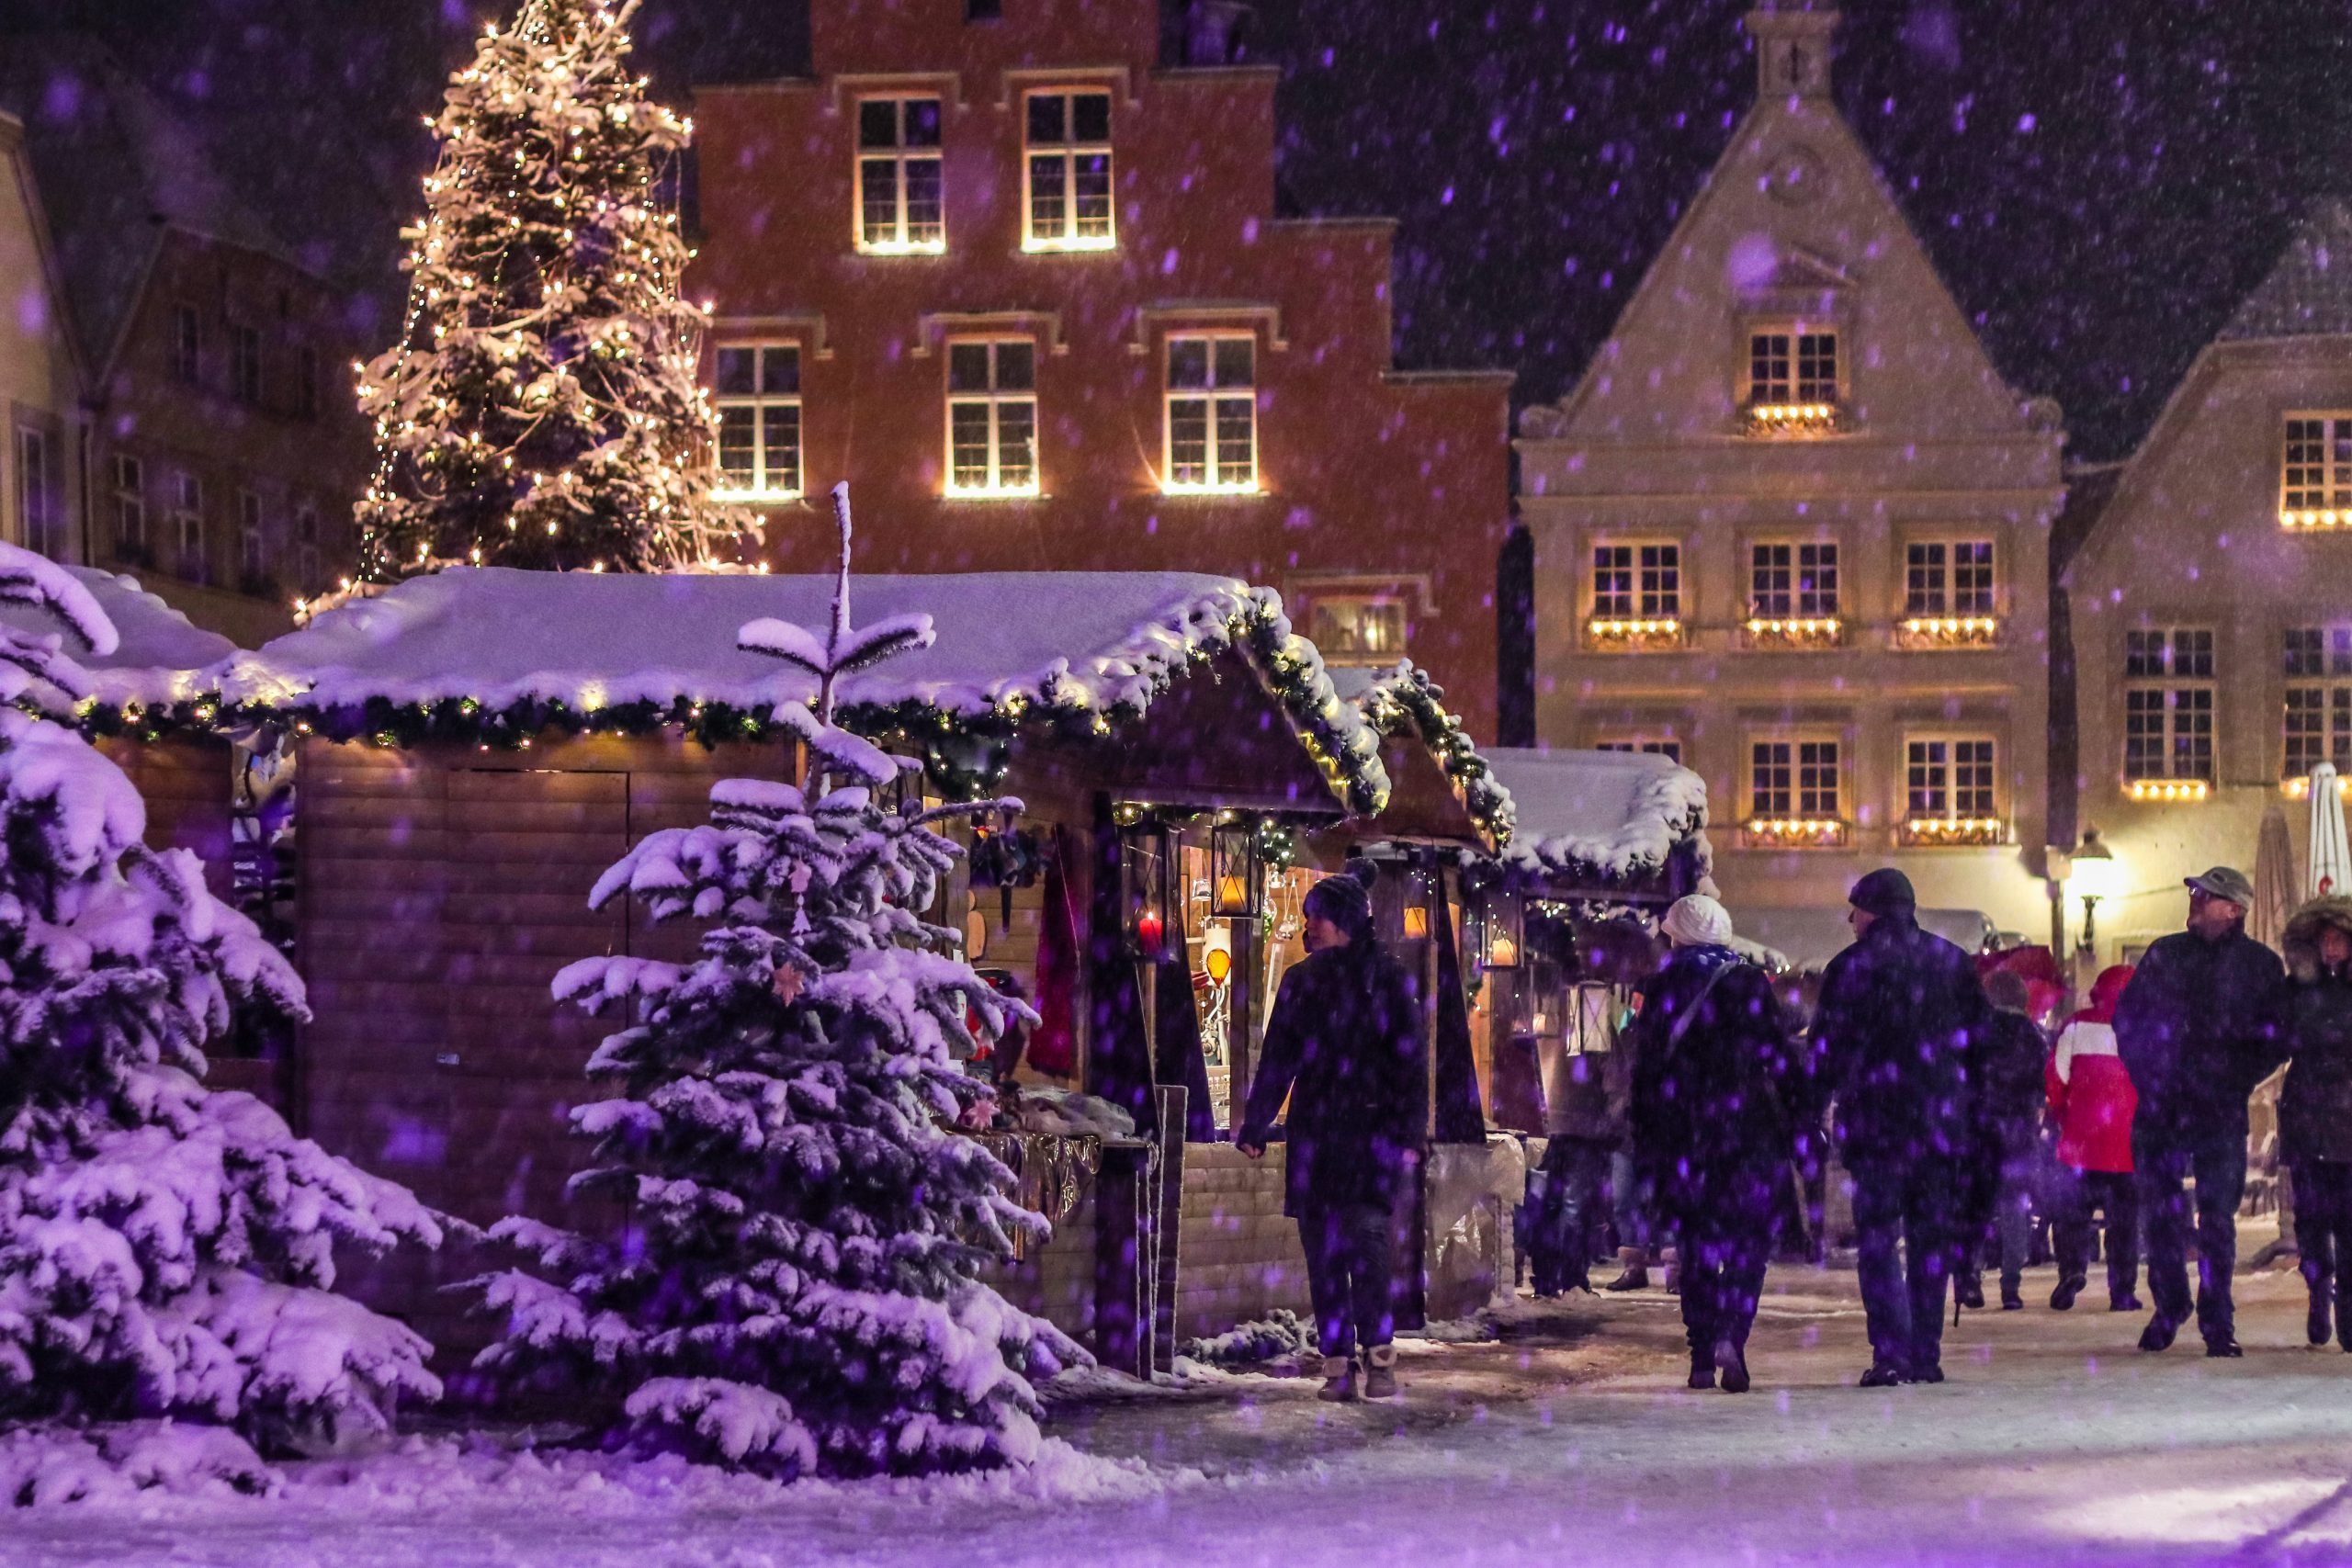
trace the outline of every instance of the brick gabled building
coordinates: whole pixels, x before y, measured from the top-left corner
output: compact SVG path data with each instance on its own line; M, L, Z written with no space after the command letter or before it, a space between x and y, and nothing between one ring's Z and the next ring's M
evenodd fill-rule
M1493 734L1496 677L1495 574L1508 515L1508 373L1399 372L1392 358L1390 220L1279 217L1274 193L1274 68L1164 62L1157 0L815 0L808 78L701 89L696 103L701 254L690 288L717 304L712 366L732 488L768 515L770 556L786 571L820 569L835 545L808 500L847 479L860 512L860 566L877 572L1136 569L1213 570L1279 586L1296 623L1337 662L1386 663L1407 655L1434 672L1478 737Z

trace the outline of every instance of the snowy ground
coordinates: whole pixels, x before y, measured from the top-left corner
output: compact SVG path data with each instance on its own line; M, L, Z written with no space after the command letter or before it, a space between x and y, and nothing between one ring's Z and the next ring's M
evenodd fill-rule
M1055 1428L1084 1452L1030 1480L783 1490L687 1471L626 1471L586 1458L546 1461L423 1444L408 1455L296 1470L287 1497L25 1510L0 1526L0 1563L85 1563L709 1564L1145 1564L1605 1562L1612 1564L2352 1563L2352 1356L2302 1346L2301 1282L2283 1273L2241 1281L2243 1361L2207 1362L2192 1336L2160 1358L2132 1349L2143 1318L2110 1315L2097 1287L2070 1315L2048 1313L2049 1269L2028 1277L2029 1312L1973 1314L1947 1341L1947 1385L1868 1393L1849 1386L1868 1359L1849 1273L1777 1269L1751 1357L1758 1388L1744 1397L1687 1392L1672 1299L1656 1292L1510 1312L1499 1342L1415 1346L1405 1359L1406 1399L1396 1406L1325 1407L1303 1382L1253 1376L1064 1404Z

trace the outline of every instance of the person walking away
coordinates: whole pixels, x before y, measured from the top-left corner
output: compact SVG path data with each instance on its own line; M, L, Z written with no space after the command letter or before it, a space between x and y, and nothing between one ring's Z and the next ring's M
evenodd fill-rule
M2109 1308L2113 1313L2142 1310L2136 1292L2139 1248L2139 1208L2131 1143L2138 1096L2119 1054L2113 1021L2117 1004L2134 971L2126 964L2103 970L2093 984L2088 1006L2072 1015L2062 1029L2044 1072L2050 1118L2059 1130L2055 1156L2064 1173L2064 1191L2053 1240L2061 1277L2049 1303L2053 1311L2068 1311L2086 1286L2097 1210L2105 1215L2104 1245Z
M2192 1312L2186 1264L2189 1205L2183 1181L2193 1175L2199 1280L2193 1310L2209 1357L2238 1357L2232 1297L2236 1215L2246 1177L2249 1095L2281 1061L2272 1013L2285 975L2279 957L2244 931L2253 888L2244 874L2222 865L2186 881L2190 895L2188 929L2158 939L2144 953L2117 1004L2113 1026L2121 1060L2140 1097L2133 1126L2133 1156L2146 1230L2148 1277L2154 1309L2139 1342L2143 1352L2166 1350Z
M2003 968L1984 978L1983 986L1991 1010L1985 1027L1973 1037L1970 1073L1974 1116L1968 1237L1972 1250L1959 1281L1959 1303L1974 1309L1983 1307L1982 1270L1986 1257L1997 1257L2003 1311L2023 1310L2022 1272L2032 1238L2032 1218L2047 1041L2030 1017L2030 995L2025 976Z
M1303 902L1308 955L1284 974L1272 1011L1237 1144L1250 1159L1262 1158L1277 1116L1288 1096L1285 1213L1298 1222L1326 1377L1320 1398L1345 1403L1358 1397L1355 1352L1363 1353L1363 1396L1387 1399L1396 1393L1393 1296L1396 1210L1412 1185L1424 1145L1428 1110L1426 1044L1418 985L1375 943L1366 883L1344 873L1316 884Z
M2293 1173L2301 1269L2309 1291L2308 1339L2314 1347L2326 1344L2332 1325L2343 1349L2352 1351L2352 898L2330 896L2309 902L2290 919L2283 941L2290 980L2278 1007L2278 1041L2290 1059L2278 1100L2280 1155Z
M1751 1385L1745 1353L1779 1221L1778 1190L1799 1143L1796 1116L1809 1100L1770 978L1730 949L1733 924L1721 903L1694 894L1675 903L1663 923L1672 949L1664 969L1643 986L1643 1004L1631 1034L1635 1052L1631 1109L1634 1165L1679 1238L1681 1310L1690 1354L1690 1387L1743 1393Z
M1858 1270L1873 1355L1861 1387L1940 1382L1941 1313L1962 1248L1959 1211L1972 1127L1967 1066L1973 1033L1984 1024L1987 1009L1973 961L1955 945L1919 928L1908 877L1890 867L1864 875L1850 893L1849 919L1858 939L1829 963L1813 1032L1815 1075L1835 1100L1835 1128L1851 1180L1859 1250Z

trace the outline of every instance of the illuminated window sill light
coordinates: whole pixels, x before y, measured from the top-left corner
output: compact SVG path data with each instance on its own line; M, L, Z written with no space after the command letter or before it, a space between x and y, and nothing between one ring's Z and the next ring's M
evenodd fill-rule
M2279 520L2282 527L2290 530L2329 530L2338 528L2352 527L2352 508L2289 508L2280 510Z
M1833 647L1840 641L1843 623L1835 617L1772 618L1756 617L1746 622L1746 630L1752 640L1775 642L1799 646Z
M1999 620L1989 616L1910 617L1901 623L1900 630L1907 647L1991 647L1997 640Z
M1836 428L1838 414L1837 405L1826 403L1758 403L1750 405L1747 411L1748 427L1751 433L1769 434L1814 434L1828 433Z
M1813 849L1843 847L1847 837L1847 826L1842 820L1831 818L1754 819L1746 822L1742 831L1749 847Z
M1030 238L1023 241L1022 248L1025 254L1106 253L1116 249L1115 236L1045 239Z
M2311 782L2308 774L2286 779L2281 782L2281 792L2292 800L2308 800L2311 789ZM2336 782L2339 796L2352 798L2352 773L2339 774Z
M2148 779L2130 782L2126 786L2127 797L2136 802L2174 803L2204 801L2210 796L2211 787L2207 781L2189 779Z
M2005 823L2000 818L1911 818L1905 823L1901 831L1902 841L1908 845L1930 847L1940 845L1995 845L2006 842L2007 836Z

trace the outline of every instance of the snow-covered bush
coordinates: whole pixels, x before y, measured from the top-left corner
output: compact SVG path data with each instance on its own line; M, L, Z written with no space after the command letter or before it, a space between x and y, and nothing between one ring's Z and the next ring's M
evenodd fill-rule
M437 1398L420 1337L334 1292L337 1244L379 1253L402 1241L437 1246L438 1224L409 1193L329 1156L250 1095L206 1089L204 1053L248 1007L306 1017L300 981L249 920L211 896L193 853L147 848L143 803L120 770L50 715L84 687L60 640L0 629L0 1420L177 1418L225 1426L265 1446L385 1427L399 1398ZM117 634L80 582L38 556L0 545L0 598L47 606L100 655L113 649Z
M599 880L594 903L634 894L655 918L710 920L695 962L680 965L615 956L575 963L557 976L555 993L594 1010L634 1008L639 1021L605 1040L588 1070L617 1092L572 1113L596 1154L573 1188L630 1201L632 1229L596 1240L514 1218L492 1233L532 1248L560 1283L509 1271L476 1282L509 1325L478 1363L511 1384L551 1384L603 1393L613 1407L610 1440L780 1475L910 1473L1026 1461L1038 1451L1034 1383L1087 1358L1052 1326L1015 1310L975 1276L983 1259L1010 1254L1012 1232L1044 1227L1008 1196L1012 1173L952 1123L989 1089L962 1071L951 1048L999 1036L1026 1011L996 993L957 955L954 935L918 918L958 850L933 826L944 816L999 811L998 801L930 813L889 808L876 793L898 779L899 762L830 723L837 676L931 640L928 616L899 617L854 632L848 616L847 499L837 490L844 561L829 636L767 620L742 628L742 646L775 654L819 678L818 715L794 710L812 760L808 788L740 779L715 785L708 825L650 834Z

